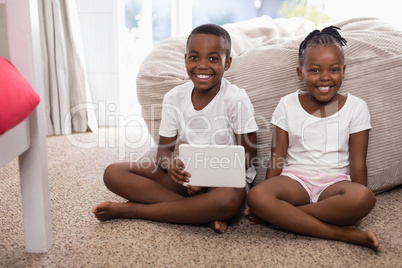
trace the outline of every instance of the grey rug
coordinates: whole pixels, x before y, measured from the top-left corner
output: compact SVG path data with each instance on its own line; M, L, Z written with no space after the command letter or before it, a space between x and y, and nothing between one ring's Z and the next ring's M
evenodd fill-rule
M95 219L91 212L93 206L105 200L116 201L125 201L106 190L102 180L103 171L109 163L137 157L137 152L142 153L152 144L147 135L144 127L139 126L129 128L115 129L111 128L101 129L99 134L91 133L52 137L47 137L51 206L54 242L49 252L44 254L30 254L25 252L17 160L11 162L0 170L0 267L402 267L402 214L401 187L377 195L377 205L371 214L363 220L360 228L374 231L382 244L382 252L378 254L367 248L335 241L331 241L292 234L264 225L251 226L245 218L240 217L231 224L226 234L218 235L208 227L171 224L140 220L113 220L102 223Z

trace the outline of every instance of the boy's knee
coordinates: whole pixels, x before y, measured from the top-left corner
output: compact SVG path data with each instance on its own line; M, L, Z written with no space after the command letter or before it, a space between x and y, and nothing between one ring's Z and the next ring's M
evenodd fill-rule
M104 172L103 178L104 184L105 184L108 189L110 187L108 186L112 183L113 179L113 175L117 172L115 171L116 167L116 164L113 163L106 167L106 168Z
M235 190L233 188L234 193L232 194L228 194L223 198L220 201L218 206L221 208L219 208L222 212L226 212L230 214L237 213L240 208L244 205L245 200L245 196L241 194L240 194Z

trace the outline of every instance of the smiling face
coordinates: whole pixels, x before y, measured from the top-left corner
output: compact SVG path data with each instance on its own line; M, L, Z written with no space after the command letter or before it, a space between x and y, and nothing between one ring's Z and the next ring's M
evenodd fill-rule
M192 34L188 41L186 54L185 55L185 63L188 75L193 82L196 90L202 91L215 92L219 91L221 82L224 72L230 68L231 61L231 57L226 57L226 51L223 38L210 34Z
M342 80L344 77L345 68L342 51L338 46L331 44L327 44L325 45L318 45L310 48L306 51L306 55L301 65L296 69L300 80L304 80L306 88L310 95L320 102L330 102L338 92L342 84Z

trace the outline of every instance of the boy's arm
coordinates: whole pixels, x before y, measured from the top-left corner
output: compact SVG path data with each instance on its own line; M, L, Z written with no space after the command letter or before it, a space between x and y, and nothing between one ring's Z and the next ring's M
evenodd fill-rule
M157 163L160 168L166 171L171 179L175 182L179 184L183 184L183 182L188 182L190 174L184 170L185 167L183 162L180 159L174 158L174 151L177 137L168 137L160 136L159 141L157 155Z
M252 162L255 158L257 155L257 136L256 132L250 132L252 133L240 134L236 135L237 140L237 144L241 145L245 148L246 164L246 169L252 166Z
M267 171L266 178L267 179L280 175L283 169L285 163L285 159L289 143L288 132L284 130L279 127L273 126L273 133L271 147L271 155L269 163L269 166Z
M366 161L368 144L369 136L369 130L364 130L366 131L361 131L350 135L349 146L349 153L350 171L351 181L359 183L367 187L367 170Z

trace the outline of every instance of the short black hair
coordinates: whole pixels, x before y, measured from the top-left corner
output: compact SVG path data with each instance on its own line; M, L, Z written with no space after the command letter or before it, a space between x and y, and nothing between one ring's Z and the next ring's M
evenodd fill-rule
M347 42L339 33L340 28L335 26L330 26L325 28L321 31L317 30L310 32L300 45L299 48L299 65L302 65L303 61L305 57L306 51L308 48L313 47L319 45L333 44L339 47L342 52L342 58L343 56L343 51L342 46L346 46Z
M188 44L190 37L194 34L208 34L217 36L222 38L224 41L226 53L226 57L229 57L231 52L231 38L228 32L222 27L215 24L203 24L193 29L191 33L188 37L186 45L188 46Z

